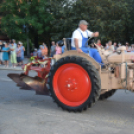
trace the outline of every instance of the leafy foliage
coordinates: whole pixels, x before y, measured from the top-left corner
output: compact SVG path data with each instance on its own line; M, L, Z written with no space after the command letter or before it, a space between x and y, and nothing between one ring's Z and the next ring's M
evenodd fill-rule
M39 37L43 37L41 36L45 34L46 38L50 38L49 34L46 33L49 33L51 26L50 21L52 20L52 16L50 12L49 11L50 7L50 3L49 0L17 0L19 1L13 0L4 0L3 4L0 7L1 13L2 11L4 13L1 21L2 32L3 31L11 38L21 39L26 39L27 37L27 36L34 41L35 37L37 39L39 34ZM42 38L39 38L39 40L42 40Z
M32 41L37 40L37 42L45 40L49 44L50 39L58 40L64 37L71 37L72 33L78 26L78 22L83 19L87 20L89 23L89 29L92 31L99 31L101 40L105 42L109 40L116 41L124 43L126 41L134 42L134 17L133 19L134 11L134 1L132 0L75 0L21 0L5 0L0 6L0 10L3 14L2 22L1 23L2 31L7 34L10 38L14 38L22 40L26 40L28 36Z
M130 16L130 8L128 8L128 3L125 2L125 0L114 1L112 0L86 0L78 0L74 3L71 3L67 4L61 8L60 7L54 8L52 9L56 9L57 12L54 11L54 14L55 18L52 22L53 26L53 31L57 31L52 34L53 35L57 34L56 35L57 36L53 36L55 39L64 37L70 37L72 33L72 31L78 27L78 22L83 19L88 21L89 23L89 29L92 31L99 31L100 33L100 37L103 41L104 42L109 41L107 40L119 41L123 42L127 40L128 28L128 24L131 23ZM59 2L58 0L56 5L53 4L52 6L60 5L57 3Z

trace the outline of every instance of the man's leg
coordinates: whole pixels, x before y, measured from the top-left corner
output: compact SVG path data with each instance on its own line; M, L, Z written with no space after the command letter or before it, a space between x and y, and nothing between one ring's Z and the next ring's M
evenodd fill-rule
M89 50L89 55L93 58L99 63L102 63L102 60L100 55L97 49L91 48Z

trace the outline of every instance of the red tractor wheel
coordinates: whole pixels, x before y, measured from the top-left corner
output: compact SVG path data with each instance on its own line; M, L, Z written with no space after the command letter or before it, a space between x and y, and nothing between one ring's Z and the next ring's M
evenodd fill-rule
M51 94L56 103L61 107L66 110L71 111L80 111L85 110L98 100L100 93L101 86L100 82L100 78L98 72L92 64L88 61L80 57L76 57L72 56L74 57L67 57L63 58L56 62L54 66L52 66L49 76L49 80L48 81L50 89Z

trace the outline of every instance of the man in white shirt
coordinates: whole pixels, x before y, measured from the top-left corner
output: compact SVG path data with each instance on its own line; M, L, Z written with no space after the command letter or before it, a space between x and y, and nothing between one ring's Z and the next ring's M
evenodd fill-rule
M95 32L95 33L92 32L87 29L88 28L88 24L87 21L83 20L82 19L79 23L79 28L76 29L73 33L72 38L71 49L73 50L77 50L79 52L90 53L88 54L98 62L101 63L102 61L98 51L96 50L98 49L90 48L88 46L88 37L97 37L99 36L99 32Z

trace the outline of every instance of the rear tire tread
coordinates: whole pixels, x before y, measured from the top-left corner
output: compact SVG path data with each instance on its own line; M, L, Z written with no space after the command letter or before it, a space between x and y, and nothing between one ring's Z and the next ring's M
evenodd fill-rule
M64 110L76 112L82 112L83 110L87 110L87 108L89 108L99 99L101 88L101 83L99 74L95 67L90 62L85 59L80 57L72 56L71 57L67 56L67 57L62 58L55 63L51 69L49 75L48 79L48 83L50 88L51 97L55 100L55 103ZM53 82L53 77L57 69L60 65L61 65L68 63L75 63L79 65L83 65L82 66L85 70L85 67L88 73L90 72L90 77L93 79L91 80L93 84L94 84L92 88L93 88L94 92L91 91L92 96L91 94L90 100L89 97L86 102L85 102L81 105L77 107L71 107L67 106L61 102L59 101L54 92L53 87L52 80Z

